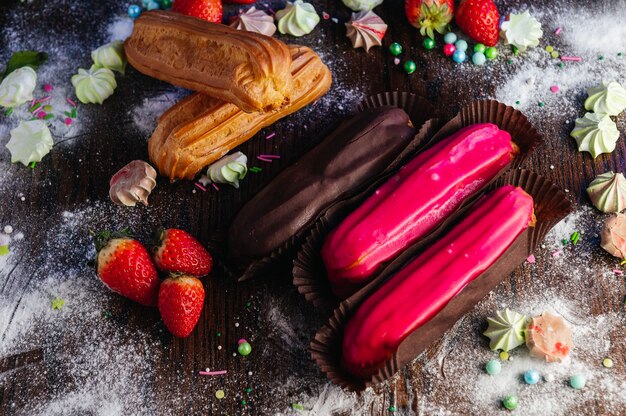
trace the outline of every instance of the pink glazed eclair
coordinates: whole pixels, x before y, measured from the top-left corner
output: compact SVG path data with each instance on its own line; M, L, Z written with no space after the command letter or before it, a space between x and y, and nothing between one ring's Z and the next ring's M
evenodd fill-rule
M393 354L405 338L430 320L455 296L468 284L492 265L525 229L535 224L532 197L520 188L506 185L484 196L466 217L440 240L412 261L378 289L359 307L354 315L346 324L342 346L342 364L347 371L360 378L367 378L377 371Z
M512 140L510 134L494 124L484 123L466 127L421 153L402 168L329 234L320 252L334 293L341 298L346 298L368 282L383 263L393 259L407 247L431 231L459 207L465 199L471 196L501 172L519 154L519 148Z

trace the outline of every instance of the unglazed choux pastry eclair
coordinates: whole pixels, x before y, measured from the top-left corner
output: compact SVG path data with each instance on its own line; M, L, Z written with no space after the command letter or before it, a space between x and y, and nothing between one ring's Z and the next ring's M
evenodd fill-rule
M256 33L236 30L230 27L175 13L162 11L150 11L144 13L135 21L132 35L125 41L124 48L129 63L137 70L152 77L232 103L246 112L266 111L283 106L292 98L293 82L290 71L291 57L287 45L273 38Z
M290 101L282 107L265 113L246 113L233 104L200 94L194 94L180 101L164 113L159 119L157 127L148 143L150 160L156 165L160 173L173 181L179 179L191 179L204 167L226 155L229 151L254 136L259 130L300 109L324 95L330 87L332 79L330 71L317 55L309 47L289 46L292 58L291 71L294 87Z

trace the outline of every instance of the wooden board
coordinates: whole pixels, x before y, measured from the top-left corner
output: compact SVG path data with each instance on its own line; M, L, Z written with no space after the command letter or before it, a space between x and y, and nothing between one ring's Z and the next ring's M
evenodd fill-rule
M224 233L237 210L275 175L323 137L339 120L351 113L363 96L389 90L410 91L427 97L447 118L470 100L493 97L507 70L504 57L491 67L462 69L440 53L423 50L419 33L407 24L401 0L388 0L375 11L390 25L382 48L373 48L369 54L351 48L343 25L350 13L339 1L313 1L320 15L323 10L341 21L323 20L312 35L297 39L280 36L287 42L310 45L329 63L336 83L325 100L264 130L240 148L262 172L249 175L238 191L222 185L220 191L196 192L191 182L169 183L161 177L148 208L116 208L108 201L109 177L132 159L147 159L146 139L150 134L136 126L135 108L168 92L181 97L182 90L148 78L129 67L125 75L117 77L119 88L103 105L79 106L79 128L55 139L59 143L35 170L10 164L8 151L0 145L0 165L9 179L0 184L0 224L10 224L24 234L0 272L0 377L0 415L31 414L48 408L46 414L96 414L94 403L103 413L190 414L300 414L291 408L291 403L309 403L312 414L333 414L334 404L323 408L324 392L339 393L331 388L310 359L306 347L323 320L293 289L288 262L262 279L237 284L217 268L204 282L207 295L203 314L195 332L187 339L173 339L162 326L156 310L145 309L107 291L84 263L93 252L89 249L91 229L131 225L144 242L158 225L186 229L218 252ZM361 397L346 396L354 405L353 412L342 410L338 414L384 414L392 404L398 412L467 414L477 411L446 367L471 330L474 347L489 351L479 334L485 317L501 306L539 297L538 287L551 287L550 293L579 301L588 316L624 314L622 277L598 277L616 262L597 248L597 223L587 223L584 230L589 261L589 279L569 279L566 269L554 267L548 250L537 254L538 264L519 267L496 291L396 379ZM13 47L50 48L51 59L62 59L69 39L87 45L82 56L74 48L67 55L73 66L89 67L89 51L107 41L107 29L116 18L125 16L126 3L63 2L44 6L38 0L24 5L16 0L0 4L0 45L0 62L6 62ZM573 203L589 205L584 188L599 172L626 170L626 146L622 135L614 152L594 159L577 152L565 121L581 115L584 96L580 94L581 113L565 113L545 108L542 114L530 117L547 141L524 165L568 190ZM88 295L65 298L64 316L43 325L41 334L31 334L33 341L8 345L8 337L32 303L32 293L43 287L45 305L55 293L45 291L47 278L59 285L66 281L76 292ZM578 414L615 414L615 408L603 401L603 387L591 384L584 400L569 410ZM622 329L613 326L604 335L610 342L616 383L623 379L626 350ZM395 64L387 48L395 40L417 64L417 71L409 77ZM240 337L251 341L254 353L247 357L232 356ZM205 368L229 370L226 377L204 378L196 374ZM88 388L88 407L71 407L81 402L70 398ZM279 154L282 158L270 164L254 160L261 153ZM70 71L57 74L58 84L69 88ZM560 9L588 4L577 0L560 0ZM497 402L478 410L483 414L499 413ZM533 7L556 7L553 2L533 2ZM624 132L626 116L620 115L617 126ZM115 393L93 394L98 385ZM213 394L221 388L227 397L218 401ZM512 1L506 7L519 10L523 2ZM120 395L121 386L129 386L128 395ZM599 365L595 357L578 357ZM99 310L84 310L85 305L97 305ZM132 371L123 371L125 356ZM600 220L603 216L593 213L587 216ZM264 138L275 131L276 136L268 141ZM0 115L0 125L9 121ZM225 8L231 15L237 8Z

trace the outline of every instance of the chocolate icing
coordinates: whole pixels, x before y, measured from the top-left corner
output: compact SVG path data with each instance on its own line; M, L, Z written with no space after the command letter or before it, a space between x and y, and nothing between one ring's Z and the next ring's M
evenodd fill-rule
M384 107L366 111L345 122L331 134L294 164L282 172L244 206L235 219L229 231L229 256L236 260L254 260L267 256L306 229L334 202L350 196L364 187L387 167L415 135L415 131L406 112L397 108Z

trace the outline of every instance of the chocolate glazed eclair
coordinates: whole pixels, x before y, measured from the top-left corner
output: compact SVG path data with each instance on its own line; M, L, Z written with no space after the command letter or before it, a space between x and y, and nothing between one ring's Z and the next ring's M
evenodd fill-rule
M229 258L239 264L252 264L267 258L303 235L314 222L334 203L351 197L361 191L382 173L412 140L416 132L406 112L400 108L382 107L362 112L343 124L294 164L283 171L241 209L230 228L228 238ZM250 273L245 273L241 280L251 277Z

